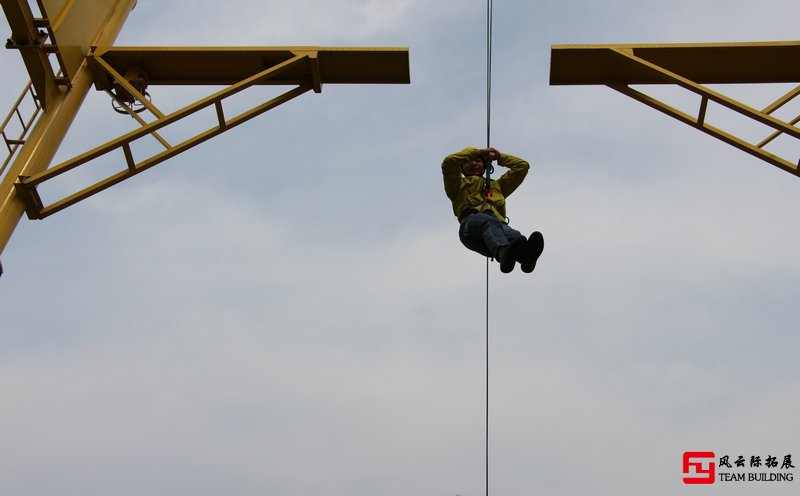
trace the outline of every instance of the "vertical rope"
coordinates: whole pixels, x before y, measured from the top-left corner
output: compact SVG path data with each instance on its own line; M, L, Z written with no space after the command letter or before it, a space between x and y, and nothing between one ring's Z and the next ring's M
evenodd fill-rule
M485 381L485 490L486 496L489 496L489 259L487 256L486 261L486 320L485 335L486 345L485 368L486 374ZM487 25L486 30L487 34L486 49L486 142L487 148L491 146L491 102L492 58L492 0L487 0ZM487 182L489 182L490 169L487 169ZM491 167L490 163L487 167Z
M485 486L486 496L489 496L489 258L486 258L486 332L485 339L486 349L485 366L486 370L485 385L485 390L486 394L485 401Z
M491 146L490 134L491 128L491 97L492 75L492 19L493 15L492 10L492 0L487 0L487 23L486 62L486 86L487 90L486 97L486 118L487 122L486 129L486 137L487 147Z

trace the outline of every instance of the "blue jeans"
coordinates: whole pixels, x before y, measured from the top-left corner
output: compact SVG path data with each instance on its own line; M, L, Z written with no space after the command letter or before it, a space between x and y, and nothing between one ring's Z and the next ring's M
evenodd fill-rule
M459 237L462 243L469 249L491 258L496 258L498 248L507 245L513 240L524 236L517 231L498 219L494 215L483 213L476 213L467 216L460 224Z

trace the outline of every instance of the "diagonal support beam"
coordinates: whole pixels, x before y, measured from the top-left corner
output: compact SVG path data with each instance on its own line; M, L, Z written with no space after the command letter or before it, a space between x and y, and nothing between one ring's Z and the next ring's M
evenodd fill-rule
M702 131L720 140L782 169L800 177L800 172L797 165L764 150L760 147L749 143L721 129L702 121L702 113L696 118L626 85L610 84L608 86L650 107Z
M212 138L312 89L311 83L304 83L260 105L229 119L223 119L222 102L227 98L267 79L275 77L299 64L308 64L307 55L299 55L276 66L271 67L188 106L74 158L42 172L28 177L21 177L15 185L18 193L25 203L28 217L34 219L42 219L79 202L154 166L180 153ZM114 151L122 151L125 169L73 194L47 205L41 200L36 187L93 160ZM215 107L219 120L217 125L161 152L137 162L134 157L130 146L132 142L157 131L195 113L211 106Z
M782 134L800 140L799 116L788 123L771 114L800 94L800 86L793 89L762 110L748 106L710 88L704 84L739 84L800 83L800 42L763 42L757 43L601 45L554 45L552 49L550 85L569 85L602 84L782 169L800 177L799 163L766 151L764 147ZM775 131L757 145L706 122L709 101L724 107ZM694 117L632 87L632 85L675 85L700 96L700 108Z
M675 84L759 122L766 125L800 139L800 129L790 125L777 118L736 101L722 94L688 79L639 57L628 51L615 48L611 51L634 64L638 64L655 74L662 77L667 81Z
M783 96L761 111L769 115L793 99L800 94L800 86L798 86L788 92Z

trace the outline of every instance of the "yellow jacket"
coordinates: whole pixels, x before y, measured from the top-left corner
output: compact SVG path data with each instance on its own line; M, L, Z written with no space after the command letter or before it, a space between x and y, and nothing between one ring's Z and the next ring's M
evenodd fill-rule
M505 198L510 195L521 185L529 170L529 162L511 155L501 153L498 165L509 168L498 180L491 179L491 200L484 205L483 187L484 181L484 176L463 176L461 170L462 165L475 157L477 149L473 147L468 147L461 151L447 156L442 162L442 169L445 191L452 204L454 214L461 220L464 214L471 209L480 211L489 210L499 219L505 222L506 218Z

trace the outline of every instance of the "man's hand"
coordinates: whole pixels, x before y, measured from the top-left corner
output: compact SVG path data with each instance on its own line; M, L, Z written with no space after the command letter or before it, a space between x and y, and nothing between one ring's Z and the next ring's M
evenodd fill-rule
M487 148L479 149L475 152L479 158L485 159L489 161L497 161L500 157L500 152L494 148L490 147Z

